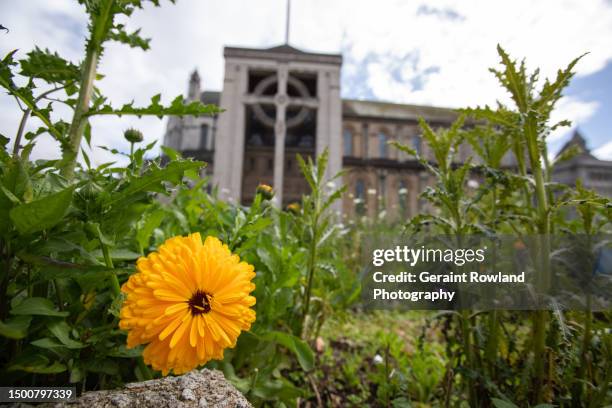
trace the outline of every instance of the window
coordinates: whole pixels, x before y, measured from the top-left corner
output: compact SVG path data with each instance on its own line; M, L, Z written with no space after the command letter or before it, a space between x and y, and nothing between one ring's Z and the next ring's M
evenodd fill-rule
M413 135L412 142L413 148L417 153L417 154L421 155L421 138L419 135L415 135L414 137Z
M204 124L202 124L200 130L200 143L199 145L201 150L208 150L208 125Z
M267 166L267 167L269 171L273 171L273 159L268 159Z
M363 145L362 149L363 153L362 155L364 158L368 158L369 154L369 146L368 141L369 135L368 126L367 122L362 125L362 135Z
M365 200L364 202L365 194L365 182L361 179L357 179L355 185L355 210L357 214L362 215L365 213Z
M343 134L344 156L353 156L353 138L351 130L347 129L345 129Z
M358 179L356 182L355 187L355 198L359 199L363 199L365 194L365 185L363 180L362 179Z
M406 181L402 180L401 180L399 184L398 194L399 198L400 214L404 218L407 214L408 204L408 198L409 200L407 185Z
M387 142L387 135L381 132L378 136L379 142L379 153L381 158L387 158L387 151L388 147Z
M379 186L380 196L382 200L385 200L386 196L386 175L384 174L380 174L379 177Z

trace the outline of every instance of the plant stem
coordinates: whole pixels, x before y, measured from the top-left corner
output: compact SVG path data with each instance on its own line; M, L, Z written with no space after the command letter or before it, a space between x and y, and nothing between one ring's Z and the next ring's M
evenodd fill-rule
M317 231L318 217L316 214L313 220L312 231L312 240L310 244L309 253L309 257L307 267L308 271L307 284L305 293L304 298L304 307L302 319L302 338L305 333L305 327L306 321L309 311L311 294L314 272L317 253Z
M539 148L536 119L533 114L528 114L524 127L531 167L534 177L537 201L537 220L539 239L537 258L541 261L537 288L539 293L546 293L550 286L550 248L549 225L550 227L548 200L542 166L542 152ZM533 348L535 375L535 402L539 403L543 398L543 391L545 371L545 363L546 333L548 314L546 310L536 310L533 322Z
M18 129L13 147L13 156L17 157L20 147L22 137L25 130L25 126L32 112L32 108L28 107L28 108L24 110ZM43 93L36 98L34 102L36 103L47 96L59 90L63 89L68 85L64 85L49 90Z
M485 351L486 359L489 366L489 374L493 379L495 376L495 365L497 356L499 325L499 318L497 310L492 310L489 314L489 319L488 323L489 329L489 337L488 337ZM494 228L497 217L497 186L493 184L492 198L493 204L492 202L491 220ZM494 244L492 258L492 270L496 269L497 248Z
M114 267L108 246L103 243L100 238L100 242L106 266L111 269L114 269ZM116 275L113 273L111 276L111 283L113 291L114 297L118 297L121 293L119 282Z
M151 371L147 365L145 364L142 356L141 356L137 358L137 364L144 378L144 380L150 380L154 377Z
M63 154L60 171L62 175L68 179L72 179L74 175L74 170L86 123L87 123L87 115L94 88L93 84L96 77L97 64L100 57L101 46L104 41L106 36L105 31L109 26L109 22L113 17L112 11L114 4L114 0L107 0L100 8L100 15L96 17L97 20L91 33L87 44L86 55L83 65L82 75L79 88L79 93L68 135L68 141L63 147Z

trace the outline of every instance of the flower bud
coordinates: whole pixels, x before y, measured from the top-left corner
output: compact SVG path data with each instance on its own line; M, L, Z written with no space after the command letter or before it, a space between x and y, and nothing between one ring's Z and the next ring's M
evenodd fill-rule
M287 206L287 210L292 213L292 214L297 215L300 213L301 209L301 207L299 203L295 202L293 203L292 203Z
M131 143L138 143L142 142L144 138L142 132L136 129L131 128L124 131L124 138Z
M270 200L272 199L274 195L274 191L272 187L266 184L259 184L257 187L256 192L257 194L261 194L264 200Z

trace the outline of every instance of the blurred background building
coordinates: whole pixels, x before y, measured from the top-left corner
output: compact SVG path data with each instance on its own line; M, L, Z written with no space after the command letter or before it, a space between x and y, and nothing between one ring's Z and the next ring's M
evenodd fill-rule
M391 216L409 217L420 212L424 203L420 202L419 195L432 180L416 160L387 144L394 140L410 146L426 157L431 157L421 138L418 118L422 117L433 127L448 127L458 116L452 109L372 101L342 99L340 95L341 55L304 52L286 44L268 49L257 49L224 47L225 75L221 92L203 90L197 70L190 75L187 98L221 106L224 112L217 117L171 117L168 123L164 144L188 156L209 162L206 173L223 198L247 204L253 199L257 184L265 183L274 187L278 204L283 206L299 200L309 190L298 166L296 155L317 156L327 148L329 152L328 176L346 169L342 182L349 188L337 209L348 215L361 214L373 216L384 209ZM579 146L580 154L556 167L555 180L572 185L580 177L586 186L612 197L612 162L599 160L590 154L582 137L577 132L562 151L574 145ZM466 160L471 154L467 145L460 148L460 160ZM514 166L510 154L504 162L504 166Z

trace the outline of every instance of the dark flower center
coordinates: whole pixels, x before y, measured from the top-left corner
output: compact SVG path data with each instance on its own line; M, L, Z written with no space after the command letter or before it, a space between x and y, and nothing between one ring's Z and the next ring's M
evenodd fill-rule
M192 315L192 316L196 316L202 314L207 313L211 311L210 298L213 296L201 290L197 290L192 296L188 302Z

